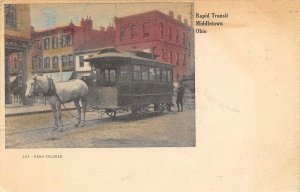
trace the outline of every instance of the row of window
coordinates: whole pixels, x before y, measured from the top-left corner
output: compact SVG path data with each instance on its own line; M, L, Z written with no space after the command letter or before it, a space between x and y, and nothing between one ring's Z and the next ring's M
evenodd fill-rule
M160 23L160 37L163 38L165 37L166 30L163 23ZM169 41L170 40L171 42L172 38L172 29L169 25L167 33L168 32L167 36ZM179 41L179 31L177 29L173 32L175 32L175 40L177 44ZM185 44L186 42L186 35L184 31L182 34L182 43Z
M58 69L59 67L59 57L57 56L55 56L50 59L50 57L45 57L44 60L44 69L50 69L51 67L51 62L52 64L52 69ZM72 55L62 55L61 58L62 68L70 68L74 66L74 56Z
M154 67L138 65L134 65L133 76L134 80L136 80L141 81L139 80L148 81L146 80L154 81L154 80L158 81L167 82L171 82L172 80L172 74L170 69L162 68L158 67Z
M154 81L167 82L171 82L172 80L172 71L169 69L157 67L151 67L139 65L134 65L133 72L133 79L137 81ZM116 82L117 80L117 73L116 69L103 69L105 70L101 73L99 69L95 70L94 68L92 75L93 81L96 82L98 78L101 82L103 78L103 82ZM131 73L130 75L130 70L128 65L121 65L119 71L118 80L121 81L131 81L132 77Z
M142 33L143 37L147 37L150 36L151 26L151 24L149 20L145 22L144 22L142 26ZM170 41L175 37L175 40L177 44L179 41L179 31L176 29L173 34L173 31L170 25L167 31L168 32L167 37ZM133 39L137 38L138 34L138 25L134 24L130 26L130 35L131 39ZM165 25L162 23L160 23L160 38L165 38L166 32ZM124 40L126 35L126 27L121 27L120 30L120 41ZM182 43L185 44L186 42L186 35L184 31L182 34ZM173 36L174 34L174 37Z
M163 49L161 49L161 56L162 60L167 61L171 63L174 63L174 62L175 61L175 63L178 66L179 66L180 56L178 52L177 51L175 55L175 59L176 60L173 60L173 57L174 59L173 52L171 51L166 51ZM182 57L183 58L182 65L185 66L186 64L186 54L183 54Z
M144 22L142 28L143 37L147 37L150 36L151 26L151 22L148 20ZM130 35L131 39L133 39L137 38L138 34L138 25L134 24L130 26ZM120 41L124 40L126 35L126 27L121 27L120 30Z
M57 47L58 49L59 43L61 47L65 47L73 45L72 44L72 40L71 35L62 35L60 39L59 38L58 36L54 36L50 38L51 37L45 38L44 39L44 50L46 50L50 49L50 44L51 46L51 48L56 49Z

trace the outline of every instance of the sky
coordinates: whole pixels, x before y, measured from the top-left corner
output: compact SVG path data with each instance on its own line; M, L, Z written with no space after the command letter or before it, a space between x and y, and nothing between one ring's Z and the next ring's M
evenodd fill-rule
M168 14L171 9L174 13L174 16L176 19L178 14L182 15L182 21L186 18L190 25L191 7L191 3L121 3L115 4L107 3L103 3L93 4L95 3L76 4L31 4L31 25L35 27L35 30L43 30L60 26L68 25L70 23L71 19L75 25L79 25L81 18L91 17L93 21L93 25L94 29L98 29L102 26L106 27L113 24L113 19L116 15L118 17L125 16L145 12L145 11L158 10L166 14Z

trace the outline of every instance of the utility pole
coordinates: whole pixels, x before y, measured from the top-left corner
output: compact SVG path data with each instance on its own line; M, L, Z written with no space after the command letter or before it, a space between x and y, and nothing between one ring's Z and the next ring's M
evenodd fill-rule
M187 3L186 2L185 7L188 7L190 9L188 13L190 16L190 20L191 24L190 25L193 29L194 25L194 2L190 2L192 3Z

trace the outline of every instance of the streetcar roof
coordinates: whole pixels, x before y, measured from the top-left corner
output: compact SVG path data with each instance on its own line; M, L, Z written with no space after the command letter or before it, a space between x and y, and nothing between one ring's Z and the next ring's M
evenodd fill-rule
M84 59L84 61L89 62L95 62L105 58L110 58L110 59L114 58L125 59L133 59L149 61L154 62L158 64L162 64L166 65L173 66L172 64L160 61L153 59L146 58L139 55L144 55L148 57L150 53L139 51L120 51L114 48L106 48L102 50L101 49L99 53L90 57L86 59ZM136 55L138 54L139 56ZM142 53L144 54L141 54Z

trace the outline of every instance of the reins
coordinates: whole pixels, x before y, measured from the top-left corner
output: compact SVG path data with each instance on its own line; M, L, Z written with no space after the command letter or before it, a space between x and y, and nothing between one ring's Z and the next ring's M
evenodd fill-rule
M79 118L72 114L67 108L62 101L58 95L56 91L55 85L52 79L48 77L47 76L48 84L48 88L47 92L42 92L44 96L52 96L55 95L63 106L68 113L73 117L78 120L79 120ZM35 86L34 86L35 88L37 84L40 89L43 89L38 83L37 79L35 79ZM40 92L34 89L35 94ZM45 98L45 106L46 104L46 97Z
M78 118L69 111L61 100L56 91L53 93L56 95L60 102L68 113L73 117L78 120L80 119Z

